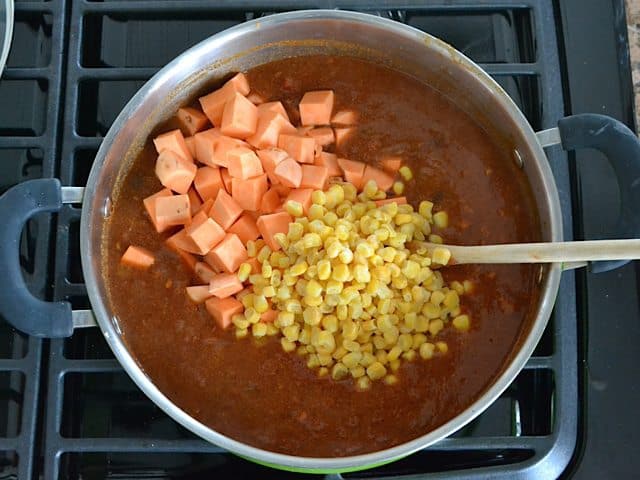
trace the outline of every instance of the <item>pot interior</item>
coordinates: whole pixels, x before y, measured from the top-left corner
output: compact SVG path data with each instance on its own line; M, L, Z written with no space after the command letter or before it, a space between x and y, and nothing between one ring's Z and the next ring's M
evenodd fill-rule
M104 237L104 219L109 216L113 200L119 193L119 184L154 129L174 114L179 107L189 102L233 72L242 71L277 59L318 54L344 55L360 58L384 65L418 79L442 93L475 119L496 144L513 153L513 161L521 164L527 176L537 204L542 240L556 241L561 239L557 192L543 153L525 119L506 95L487 75L451 47L421 32L399 24L367 15L330 11L314 11L279 15L246 23L208 39L183 54L154 76L134 97L116 120L102 144L91 172L86 191L81 224L83 269L96 317L115 354L141 388L169 414L199 435L249 457L296 467L345 468L392 459L422 447L452 432L473 418L495 399L517 373L533 350L549 316L559 277L559 267L555 266L541 272L542 293L539 300L536 319L521 340L521 349L504 371L494 387L462 414L435 431L412 442L378 453L338 459L313 460L270 454L219 435L182 412L156 389L123 342L117 320L110 310L103 278L102 252Z

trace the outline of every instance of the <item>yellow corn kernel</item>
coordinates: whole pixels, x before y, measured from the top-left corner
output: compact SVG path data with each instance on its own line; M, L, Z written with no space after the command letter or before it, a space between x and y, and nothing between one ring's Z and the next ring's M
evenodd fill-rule
M245 282L248 278L251 272L251 265L247 263L242 263L239 268L237 274L238 278L241 282Z
M474 287L473 283L472 282L468 280L464 280L463 282L464 292L466 293L470 293L473 291Z
M433 215L433 222L435 226L442 229L442 228L446 228L448 225L448 214L444 211L440 211L434 214Z
M393 360L389 361L389 367L393 372L397 372L400 366L400 360L398 359Z
M317 190L312 192L312 202L315 204L320 205L324 205L326 202L326 196L324 192L320 190Z
M350 373L348 368L342 363L338 361L333 367L331 371L331 375L334 380L340 380L346 377Z
M307 357L307 367L311 369L316 368L320 366L320 363L317 354L313 353L314 354L309 354Z
M321 378L327 376L329 373L329 369L326 367L324 366L320 368L319 367L317 375Z
M402 358L408 361L412 361L415 359L416 355L416 351L414 350L408 350L402 354Z
M313 346L320 351L327 354L331 354L336 348L335 339L332 333L324 330L320 330L315 338L315 342L311 342Z
M419 353L422 359L423 359L427 360L432 358L435 350L435 345L432 343L428 343L428 342L422 344L419 349Z
M307 233L303 236L302 241L305 248L316 248L322 246L322 240L320 236L316 233Z
M373 363L377 361L376 357L369 351L361 350L363 354L363 356L360 362L362 366L366 368L373 364ZM373 346L369 343L365 345L368 345Z
M432 261L441 265L447 265L451 257L451 253L449 249L442 247L437 247L433 249L432 256Z
M459 303L459 298L458 293L454 290L449 290L445 295L443 302L444 306L452 310L458 307Z
M306 261L302 260L302 261L295 264L288 269L288 273L293 276L298 276L302 275L307 271L308 267L308 265Z
M429 333L433 336L437 335L444 327L443 321L439 318L434 320L430 321L429 326Z
M241 339L247 337L248 333L248 329L246 328L237 328L235 331L235 335L237 339Z
M463 295L464 293L464 288L463 284L457 281L451 281L449 285L451 289L455 290L455 292L459 295Z
M442 244L444 243L443 239L440 235L434 234L430 234L428 238L429 242L433 243Z
M351 367L350 371L352 378L357 379L361 378L362 377L366 374L366 371L364 367L360 365L357 366L352 368Z
M387 354L387 359L391 362L398 359L401 353L402 353L402 349L398 346L394 346Z
M276 297L280 300L286 300L290 298L291 298L291 291L288 285L283 285L278 288L278 289L276 293Z
M440 306L443 301L444 300L446 295L442 291L438 290L437 290L433 292L432 293L430 297L430 303L436 306Z
M413 338L410 334L406 333L404 333L398 336L398 344L397 346L401 348L403 352L406 352L410 350L413 346Z
M326 259L323 259L318 262L317 267L317 275L319 280L328 280L331 274L331 265L330 261Z
M362 376L357 379L356 384L358 390L365 391L369 389L371 385L371 381L368 376Z
M404 183L397 181L398 182L394 182L392 187L393 191L396 195L402 195L402 194L404 191Z
M240 314L237 314L232 317L232 323L239 329L246 329L248 328L250 323L249 322L244 315Z
M452 323L455 328L460 331L468 331L470 327L470 323L468 315L458 315L460 316L456 316L453 320Z
M444 354L448 353L448 346L446 342L440 341L438 342L436 342L436 347L440 353Z
M268 259L272 252L270 248L266 245L264 245L260 250L257 256L258 261L261 263L265 262Z
M332 357L330 353L324 353L319 351L317 354L319 363L324 367L332 366L334 362Z
M316 204L312 204L309 208L308 214L308 218L312 220L316 220L321 218L325 215L325 210L323 206Z
M329 332L334 333L338 330L338 321L336 316L334 315L327 315L322 318L321 322L322 326L325 330Z
M389 374L384 377L384 382L388 385L393 385L397 383L398 382L398 378L394 375L393 374Z
M301 239L304 232L304 228L302 224L295 222L289 224L287 236L289 242L297 241L297 240Z
M409 167L407 166L402 166L398 171L402 177L405 181L410 181L413 177L413 173Z
M418 349L427 341L427 336L422 333L417 333L413 335L412 340L413 338L413 343L412 348L417 350Z
M275 296L276 292L274 287L272 285L268 285L268 286L263 287L262 291L262 295L267 298L271 298Z
M273 272L273 270L270 264L265 261L262 265L261 273L264 278L270 278Z
M305 323L309 325L314 326L319 325L322 318L322 315L320 311L317 307L306 307L303 312L303 318Z
M254 309L259 313L263 313L267 311L269 307L266 297L263 295L255 295L254 298Z
M252 325L251 329L252 331L252 335L255 337L262 337L266 335L267 331L267 325L263 323L259 322Z
M245 309L244 313L245 317L249 323L254 324L256 324L260 319L260 313L256 311L254 307L250 307Z
M292 298L293 299L289 299L284 302L284 309L288 312L301 314L302 312L302 307L300 301L296 299Z
M274 336L279 333L280 330L272 323L267 323L267 330L266 335L269 336Z
M358 351L350 352L344 355L341 359L342 363L348 368L351 369L357 366L362 358L362 353Z
M383 349L386 347L386 341L385 341L383 336L377 335L373 337L373 343L376 349L384 351Z
M312 279L307 283L306 290L306 295L309 296L316 297L321 295L323 290L322 285L318 282L317 281Z
M366 372L369 378L374 381L382 378L386 375L387 371L384 365L377 361L376 361L367 367Z
M339 360L343 358L347 353L349 353L345 348L340 345L335 349L332 356L335 360Z
M412 222L412 217L410 214L406 213L398 213L394 218L394 223L399 226L401 225L408 224Z
M249 293L249 294L244 295L241 300L241 302L245 308L249 308L253 306L253 297L254 297L253 293Z
M303 214L303 208L302 204L296 201L292 200L288 200L285 204L285 209L288 214L294 217L301 217Z
M353 340L345 339L342 343L342 347L346 349L349 352L359 352L360 350L360 344L357 342Z

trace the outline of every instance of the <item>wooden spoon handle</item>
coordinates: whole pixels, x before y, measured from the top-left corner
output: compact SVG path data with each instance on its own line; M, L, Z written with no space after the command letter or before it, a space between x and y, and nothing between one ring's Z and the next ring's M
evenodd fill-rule
M628 240L610 240L534 243L470 246L440 245L428 243L421 243L429 249L440 246L448 248L453 258L451 264L488 263L498 264L515 263L541 263L574 262L609 260L625 260L640 259L640 239L632 239Z

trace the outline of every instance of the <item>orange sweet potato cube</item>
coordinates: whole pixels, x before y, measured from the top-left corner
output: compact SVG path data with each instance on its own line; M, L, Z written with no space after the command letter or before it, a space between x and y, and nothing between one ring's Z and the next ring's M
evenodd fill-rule
M257 221L257 226L266 244L270 247L273 252L281 249L280 244L275 240L274 235L277 233L282 233L286 234L288 232L289 224L292 220L292 218L287 212L281 212L260 216Z
M275 167L281 162L285 160L288 156L286 151L276 148L270 148L268 149L258 150L257 154L262 164L263 169L267 174L272 184L277 184L281 182L274 174Z
M219 166L214 161L214 154L217 141L221 134L218 128L212 128L196 133L193 137L195 149L195 158L200 162L206 165L214 167Z
M383 170L394 177L402 165L403 162L401 157L397 156L388 156L380 159L380 164Z
M223 182L225 190L230 194L232 193L232 178L227 168L221 168L221 175Z
M198 169L193 182L195 189L203 200L215 199L219 190L224 188L219 168L205 166Z
M281 203L280 197L277 189L271 187L264 195L261 202L260 208L260 212L264 214L272 213L276 211L280 207Z
M240 292L243 288L242 282L238 278L237 274L235 273L221 273L216 275L211 279L209 287L209 293L218 298L227 298L236 293Z
M257 111L257 107L242 95L236 92L225 104L223 113L222 122L220 129L223 134L233 137L243 139L249 137L255 133L257 126L257 122L258 116Z
M192 158L196 158L196 151L195 140L194 136L187 136L189 137L185 137L185 143L192 157Z
M199 249L198 254L205 255L224 238L225 232L219 224L207 216L205 212L200 212L200 214L203 218L196 221L195 216L192 223L188 226L185 229L188 235Z
M256 131L253 135L247 138L247 142L256 148L261 149L277 146L279 135L283 133L296 133L295 127L283 116L279 112L266 111L261 114L259 113Z
M314 160L316 144L314 139L310 137L297 135L298 134L280 134L277 147L285 151L294 159L300 163L313 164Z
M335 113L331 119L331 124L341 126L351 126L357 124L357 114L352 110L342 110Z
M302 170L300 164L292 158L288 158L276 165L274 172L274 176L284 185L291 188L298 188L302 180Z
M142 247L133 246L129 246L121 258L121 263L135 268L146 269L153 265L155 260L152 252Z
M183 225L189 223L191 219L190 201L188 195L184 194L182 195L162 196L155 198L155 208L156 222L159 224L172 226L175 225Z
M185 107L183 108L179 108L176 117L181 130L185 132L189 135L193 135L202 130L207 126L208 120L205 114L200 110L190 107Z
M173 195L170 189L164 188L158 192L144 199L143 203L148 214L157 232L161 233L171 226L163 223L158 223L156 215L156 199L160 197L168 197Z
M187 252L191 254L199 254L200 249L187 234L185 229L181 229L165 241L168 247L177 253L182 257L182 253ZM194 259L194 266L196 261Z
M156 162L155 172L162 185L181 194L186 194L191 186L196 174L197 168L195 164L191 161L186 159L170 150L163 150L159 155Z
M345 180L351 183L359 190L361 190L363 186L362 180L364 173L365 168L365 164L361 162L350 160L343 158L338 158L337 160L338 164L343 171Z
M197 304L203 303L207 299L213 296L209 291L209 285L199 285L195 286L190 286L186 287L186 291L188 298L192 301Z
M258 176L264 174L261 161L252 149L244 147L238 147L227 152L227 160L229 173L232 178L246 179Z
M281 101L274 101L272 102L268 102L261 104L257 106L258 114L261 115L267 112L272 112L281 114L286 120L290 122L290 120L286 110L283 105Z
M306 92L299 104L300 116L302 125L327 125L330 123L334 100L334 94L332 90L319 90L319 91Z
M302 178L300 186L303 188L311 188L317 190L324 190L327 181L329 177L328 168L323 166L313 165L302 165Z
M205 283L209 283L216 273L207 263L203 262L197 262L194 266L194 271L199 280Z
M222 299L215 297L211 297L205 301L205 307L208 312L214 319L219 327L224 330L232 324L232 319L234 315L244 312L244 307L241 302L232 297Z
M337 155L327 152L320 152L315 158L315 165L327 167L329 176L342 176L343 173L337 161Z
M193 161L193 158L186 144L183 134L179 129L177 129L158 135L153 141L157 151L160 155L164 150L169 150L179 155L186 160Z
M200 197L194 188L190 188L187 194L189 198L190 204L190 212L192 217L200 210L203 203Z
M406 197L402 196L400 197L396 197L383 199L374 201L377 207L379 207L383 205L393 203L397 203L398 205L407 203Z
M239 267L248 257L247 251L244 245L238 236L232 233L227 233L221 242L218 243L204 258L206 262L215 268L228 273L236 272Z
M232 226L227 229L227 232L236 234L245 245L251 240L256 240L260 235L253 217L245 211Z
M390 190L393 184L393 177L381 170L370 165L366 165L361 182L363 187L368 181L373 180L375 181L379 189L383 191L387 191Z
M229 164L229 158L227 154L237 148L249 148L249 145L245 142L241 140L224 135L221 135L216 141L212 162L217 165L223 167L228 168Z
M225 191L220 189L208 215L219 224L223 229L227 230L239 217L242 213L242 207Z
M199 98L199 101L203 111L213 125L220 126L222 120L225 103L236 93L247 95L250 89L246 75L239 73L227 82L219 89L209 94Z
M355 130L355 127L334 127L334 132L336 148L340 149L345 145L347 141L352 135Z
M308 131L306 135L314 139L317 146L323 147L331 144L335 142L335 137L333 129L329 127L321 127L317 128L314 128Z
M262 199L268 188L268 184L267 175L263 173L262 175L244 180L232 177L232 198L236 201L239 206L245 210L254 211L258 211L260 207Z

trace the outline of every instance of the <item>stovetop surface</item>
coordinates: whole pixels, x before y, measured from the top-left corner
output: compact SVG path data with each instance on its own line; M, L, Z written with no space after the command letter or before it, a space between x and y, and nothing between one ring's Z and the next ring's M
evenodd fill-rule
M16 2L16 23L13 46L0 87L0 192L24 179L56 176L66 185L84 186L99 144L119 111L140 86L173 57L208 36L245 20L294 8L343 8L369 12L412 25L447 41L484 67L508 92L536 130L552 127L565 114L591 111L612 115L632 125L631 89L622 1L481 1L364 1L360 2L162 1L50 1ZM484 478L550 478L562 475L580 478L629 477L640 469L633 442L638 428L640 333L637 265L631 265L607 274L565 273L553 317L531 361L506 393L479 418L448 439L389 466L342 476L346 478ZM25 337L0 320L0 478L202 478L303 478L301 474L278 472L247 462L193 436L166 416L136 388L117 363L97 329L78 330L70 339L48 341ZM21 261L30 290L42 298L70 300L75 308L89 308L79 258L79 208L66 204L58 215L38 217L27 226L22 238ZM611 230L618 197L613 175L601 156L592 152L566 153L556 146L546 150L561 196L566 238L604 238Z

